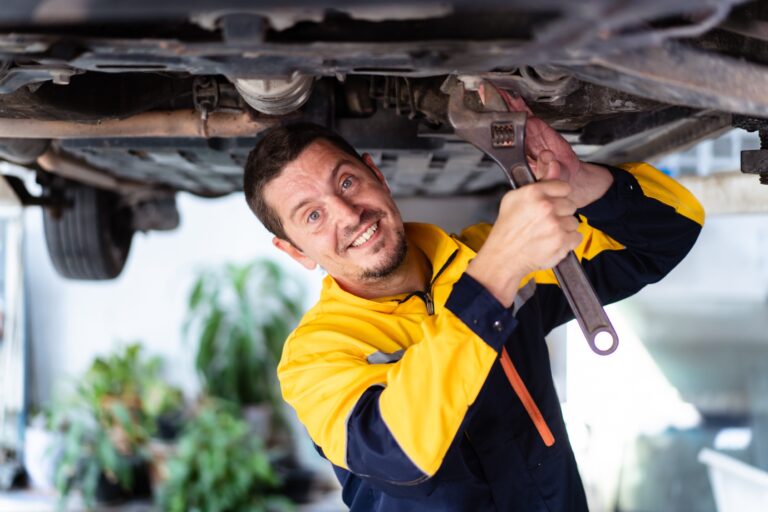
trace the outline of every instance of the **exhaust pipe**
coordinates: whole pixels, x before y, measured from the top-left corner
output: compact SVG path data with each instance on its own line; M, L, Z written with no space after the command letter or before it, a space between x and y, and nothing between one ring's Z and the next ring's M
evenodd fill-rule
M199 112L191 110L146 112L122 119L114 119L92 122L0 118L0 138L31 139L73 139L96 138L175 137L203 138L220 137L247 137L254 136L269 128L279 124L280 120L275 118L255 118L247 113L212 112L204 122Z

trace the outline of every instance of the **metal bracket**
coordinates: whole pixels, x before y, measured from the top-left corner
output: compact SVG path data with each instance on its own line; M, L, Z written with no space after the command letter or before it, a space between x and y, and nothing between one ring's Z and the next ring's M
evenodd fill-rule
M760 139L760 149L756 150L743 150L741 153L741 172L747 174L755 174L759 176L760 183L764 185L768 185L768 119L758 118L743 116L735 116L733 120L733 126L744 129L750 132L757 131Z
M217 108L219 103L219 88L218 83L215 78L207 76L203 76L194 78L193 85L193 102L195 109L201 113L200 124L200 129L203 136L208 138L208 127L207 125L209 114Z
M48 81L53 81L53 83L64 85L68 84L72 76L83 73L82 71L63 66L31 65L16 65L5 70L0 77L0 94L7 94L15 91L23 86L33 84L38 84Z
M40 206L58 209L71 206L63 197L57 197L56 195L46 196L33 196L26 188L25 184L18 176L8 175L3 175L3 177L14 192L23 206Z

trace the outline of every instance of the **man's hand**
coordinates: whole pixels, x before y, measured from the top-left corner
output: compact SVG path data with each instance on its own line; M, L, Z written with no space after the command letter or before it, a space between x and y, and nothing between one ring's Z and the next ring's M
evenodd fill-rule
M577 206L571 198L572 188L566 181L551 179L531 184L509 192L502 199L497 220L482 248L468 266L467 273L479 282L506 307L511 307L520 282L529 272L553 267L581 242L581 234L577 232L578 222L574 215Z
M525 149L529 165L539 180L557 179L568 182L573 188L570 198L576 203L577 208L584 207L598 199L608 190L613 180L612 176L608 170L600 166L580 161L569 143L555 130L540 118L535 117L522 98L509 96L508 105L510 110L527 112L528 116L526 126Z

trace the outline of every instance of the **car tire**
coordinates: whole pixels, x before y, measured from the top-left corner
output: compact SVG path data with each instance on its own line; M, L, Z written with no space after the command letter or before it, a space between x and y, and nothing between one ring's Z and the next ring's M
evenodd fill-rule
M103 280L115 278L121 273L128 256L134 232L129 208L120 206L120 196L115 193L76 183L68 182L66 186L56 191L62 194L66 207L58 209L44 209L44 231L49 254L54 267L62 277L80 280Z

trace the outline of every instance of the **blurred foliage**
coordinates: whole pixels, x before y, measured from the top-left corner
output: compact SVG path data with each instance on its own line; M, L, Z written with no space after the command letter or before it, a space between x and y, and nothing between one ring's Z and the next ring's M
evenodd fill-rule
M169 475L159 493L159 500L163 511L170 512L267 512L292 510L293 506L287 499L277 494L280 483L260 439L251 434L249 425L239 417L235 405L213 399L203 404L191 422L187 424L178 442L176 454L168 460Z
M118 484L125 489L131 489L133 484L133 464L134 456L127 456L119 451L106 430L99 425L92 410L74 408L53 413L53 424L63 433L61 457L56 461L55 484L60 496L59 506L61 510L65 509L67 498L74 489L80 489L87 507L90 511L95 508L95 498L100 478L105 477L108 481ZM135 457L142 457L138 449Z
M279 402L279 393L276 378L276 370L285 340L302 315L303 286L282 270L274 261L260 259L244 265L228 264L221 268L204 271L195 282L189 296L185 334L197 340L196 367L208 394L242 405Z
M148 460L147 444L156 430L159 418L164 414L180 411L184 405L181 391L165 382L161 376L162 362L158 357L143 358L141 344L134 343L104 358L96 358L77 385L74 397L53 407L50 414L50 429L61 432L63 443L62 457L57 462L55 479L62 506L73 489L80 488L89 509L94 507L97 486L101 476L127 490L132 488L133 469L137 461Z

